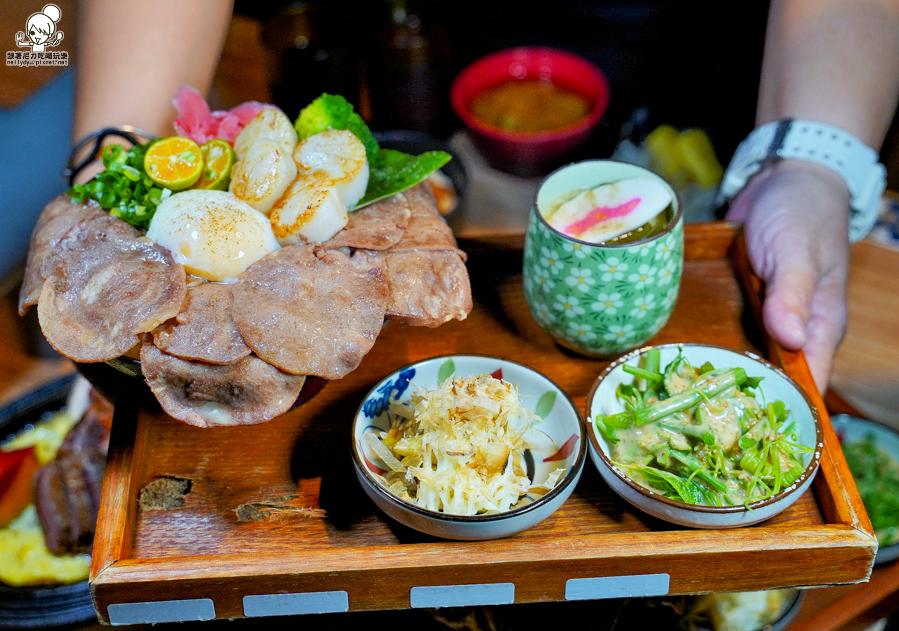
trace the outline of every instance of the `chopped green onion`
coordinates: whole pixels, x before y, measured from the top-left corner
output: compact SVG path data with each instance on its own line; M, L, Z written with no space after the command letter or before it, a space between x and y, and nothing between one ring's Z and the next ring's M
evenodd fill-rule
M664 378L662 374L641 368L627 365L625 364L622 369L628 373L649 381L656 383L662 382Z
M157 186L146 176L143 166L144 153L149 144L134 146L126 150L120 145L110 145L104 148L101 156L105 169L85 184L77 184L69 189L68 194L76 201L83 202L94 200L103 208L118 217L140 229L147 229L158 205L172 193L169 189L163 189Z

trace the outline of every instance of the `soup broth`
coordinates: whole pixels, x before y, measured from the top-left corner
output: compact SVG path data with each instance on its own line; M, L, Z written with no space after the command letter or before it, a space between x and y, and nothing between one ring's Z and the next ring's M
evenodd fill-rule
M510 131L536 132L549 131L573 124L588 114L590 110L590 104L587 99L576 93L558 87L550 81L528 80L516 80L501 85L483 92L474 99L471 106L472 115L484 122Z

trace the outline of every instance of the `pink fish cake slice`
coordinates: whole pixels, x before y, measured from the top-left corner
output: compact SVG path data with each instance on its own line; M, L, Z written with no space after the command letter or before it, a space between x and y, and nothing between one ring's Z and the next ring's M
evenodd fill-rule
M635 230L655 218L672 203L671 193L658 178L640 176L602 185L582 192L562 204L546 217L549 224L558 231L579 240L594 243L601 243Z

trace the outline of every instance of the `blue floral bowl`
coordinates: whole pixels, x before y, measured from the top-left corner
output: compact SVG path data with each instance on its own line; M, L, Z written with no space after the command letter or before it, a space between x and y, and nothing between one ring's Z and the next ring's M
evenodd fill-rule
M583 417L577 407L561 388L546 377L526 366L501 358L473 355L447 355L417 362L388 375L371 390L357 412L354 422L352 454L356 475L369 497L388 515L397 521L416 530L439 537L458 540L480 540L506 537L530 527L549 517L570 495L580 477L587 456ZM389 408L391 402L409 402L415 387L433 389L450 376L474 376L486 373L517 386L526 407L542 418L544 422L524 434L528 445L524 459L528 465L528 476L535 485L544 482L553 471L561 466L566 468L551 491L539 496L525 495L509 511L471 515L453 515L420 507L399 497L388 490L383 477L388 467L365 440L365 434L388 431L394 418Z

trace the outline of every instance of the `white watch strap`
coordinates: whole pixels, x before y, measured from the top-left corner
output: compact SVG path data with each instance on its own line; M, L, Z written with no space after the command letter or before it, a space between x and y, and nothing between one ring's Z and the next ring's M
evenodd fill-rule
M850 194L851 213L849 231L850 241L856 241L864 237L873 227L876 222L882 196L886 183L886 169L879 163L877 152L846 131L833 126L811 121L789 119L760 126L754 130L738 148L725 174L719 193L719 202L732 199L768 159L775 158L805 160L830 168L844 179Z

